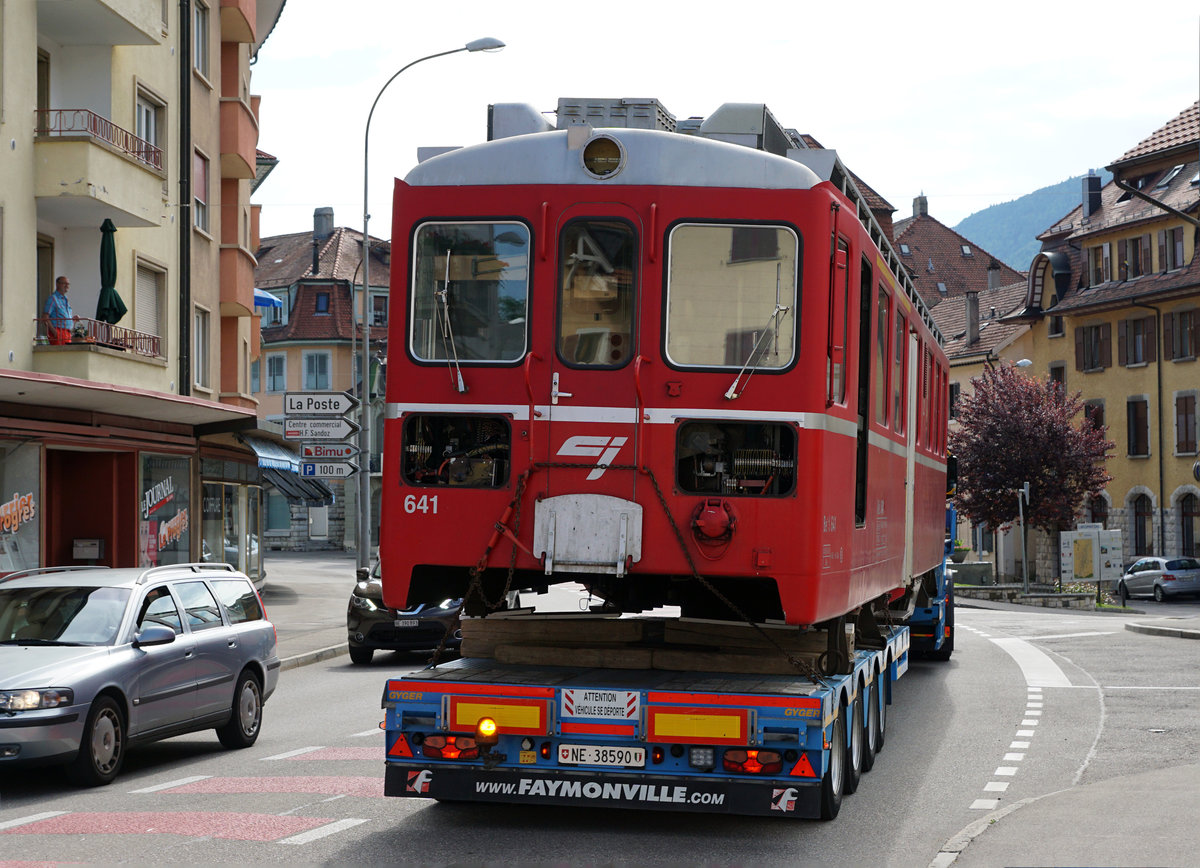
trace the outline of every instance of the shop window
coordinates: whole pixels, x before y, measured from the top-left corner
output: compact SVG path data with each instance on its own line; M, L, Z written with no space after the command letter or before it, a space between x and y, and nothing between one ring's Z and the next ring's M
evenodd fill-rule
M186 457L142 453L140 479L140 518L139 567L191 562L191 522L189 514L190 496L191 460Z

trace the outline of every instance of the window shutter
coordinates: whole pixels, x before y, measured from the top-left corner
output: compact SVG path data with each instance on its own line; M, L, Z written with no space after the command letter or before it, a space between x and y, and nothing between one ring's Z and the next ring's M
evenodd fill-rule
M137 331L160 337L159 298L159 272L138 265L136 274L134 308L134 322Z
M1111 323L1105 323L1100 326L1100 360L1102 368L1107 368L1112 366Z
M1167 234L1165 229L1162 229L1157 232L1158 241L1159 271L1165 272L1167 269Z
M1118 323L1118 363L1123 366L1127 366L1129 362L1128 343L1127 334L1129 330L1127 320L1120 320Z
M1118 262L1118 280L1125 281L1128 277L1127 241L1121 238L1118 242L1117 252Z
M1174 359L1174 347L1173 343L1174 327L1177 315L1175 314L1167 314L1163 320L1163 361Z
M1076 327L1074 331L1075 343L1075 367L1077 371L1084 371L1084 348L1083 337L1084 331L1083 327Z
M1151 363L1157 361L1157 333L1155 317L1151 316L1144 319L1146 340L1145 357L1146 361Z

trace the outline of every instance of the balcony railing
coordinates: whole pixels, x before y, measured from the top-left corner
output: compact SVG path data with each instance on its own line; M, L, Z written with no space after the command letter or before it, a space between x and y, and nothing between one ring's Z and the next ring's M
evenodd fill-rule
M160 337L117 326L101 321L79 317L68 320L40 317L35 320L37 327L35 345L56 345L97 346L115 350L131 352L138 355L156 358L160 356Z
M36 113L35 135L46 136L88 135L103 141L138 161L157 170L163 170L162 150L156 147L92 111L83 109L38 109Z

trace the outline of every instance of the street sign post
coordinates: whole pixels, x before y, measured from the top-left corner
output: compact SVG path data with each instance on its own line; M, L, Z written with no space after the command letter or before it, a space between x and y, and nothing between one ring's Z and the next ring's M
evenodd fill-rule
M326 461L300 461L300 476L339 479L349 478L358 471L358 466L352 462L330 460Z
M359 400L349 393L343 392L284 392L284 415L333 416L341 416L359 406Z
M340 417L329 416L308 418L286 417L284 425L284 436L286 440L333 441L340 441L361 429L357 422Z

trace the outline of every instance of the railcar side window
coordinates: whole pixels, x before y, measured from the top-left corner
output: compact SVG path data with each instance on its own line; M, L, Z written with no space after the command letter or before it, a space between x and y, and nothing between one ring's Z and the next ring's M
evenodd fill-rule
M684 224L675 227L669 237L666 331L667 356L678 366L781 368L791 365L795 352L800 241L795 232L787 227Z
M515 222L447 222L421 224L414 240L413 271L409 343L412 355L419 360L462 362L513 362L525 357L527 332L529 229L523 224Z
M631 226L616 221L579 221L570 224L563 230L560 241L559 269L558 354L568 365L610 367L625 364L632 354L634 304L636 237Z

